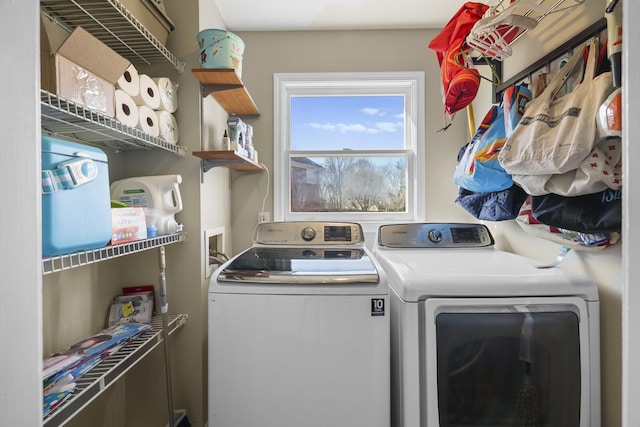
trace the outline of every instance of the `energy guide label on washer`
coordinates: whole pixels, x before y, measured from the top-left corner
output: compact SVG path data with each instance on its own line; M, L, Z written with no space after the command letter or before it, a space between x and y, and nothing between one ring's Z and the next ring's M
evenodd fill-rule
M372 298L371 301L371 316L384 316L385 314L385 300L382 298Z

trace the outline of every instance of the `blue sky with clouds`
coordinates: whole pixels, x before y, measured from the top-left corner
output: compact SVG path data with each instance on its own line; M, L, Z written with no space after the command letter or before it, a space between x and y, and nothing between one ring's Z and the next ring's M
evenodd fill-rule
M404 148L404 100L402 96L325 96L321 97L291 97L291 150L297 150L369 150L374 149L391 150Z

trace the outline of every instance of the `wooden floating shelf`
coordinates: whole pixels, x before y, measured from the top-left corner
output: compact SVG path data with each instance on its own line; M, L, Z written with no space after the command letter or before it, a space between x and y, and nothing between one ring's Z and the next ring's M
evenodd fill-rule
M265 170L263 166L247 158L240 155L234 151L196 151L191 153L203 160L203 171L206 172L212 168L220 166L230 168L228 169L243 171L260 171Z
M200 82L202 95L204 97L209 95L213 96L223 109L229 114L241 116L256 116L260 114L254 102L246 88L236 73L234 69L192 69L192 72Z

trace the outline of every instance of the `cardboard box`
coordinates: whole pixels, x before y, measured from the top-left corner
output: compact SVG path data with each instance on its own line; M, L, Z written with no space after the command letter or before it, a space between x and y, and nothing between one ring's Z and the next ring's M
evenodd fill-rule
M141 285L139 286L135 286L123 287L122 290L124 297L129 295L133 296L137 296L141 295L146 297L144 298L153 301L153 310L152 315L156 316L158 302L156 300L155 289L153 285Z
M62 44L54 54L45 28L41 21L41 88L77 103L115 118L115 83L131 63L121 56L81 27L77 27Z
M107 324L108 327L123 323L150 323L154 312L154 296L152 291L151 295L146 294L126 295L122 295L115 297L113 302L110 307L109 318Z
M112 226L112 234L110 244L113 245L142 240L147 238L147 229L144 208L140 207L131 207L127 208L111 208Z
M118 0L162 45L166 45L167 38L169 33L174 30L175 26L167 14L164 5L163 0Z

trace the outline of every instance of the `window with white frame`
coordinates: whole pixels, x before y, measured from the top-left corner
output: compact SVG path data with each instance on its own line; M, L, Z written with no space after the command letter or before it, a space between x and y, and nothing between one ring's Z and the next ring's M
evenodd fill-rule
M310 220L347 221L375 224L387 222L421 220L424 216L424 82L424 72L390 72L386 73L290 73L274 75L274 219L287 221Z

